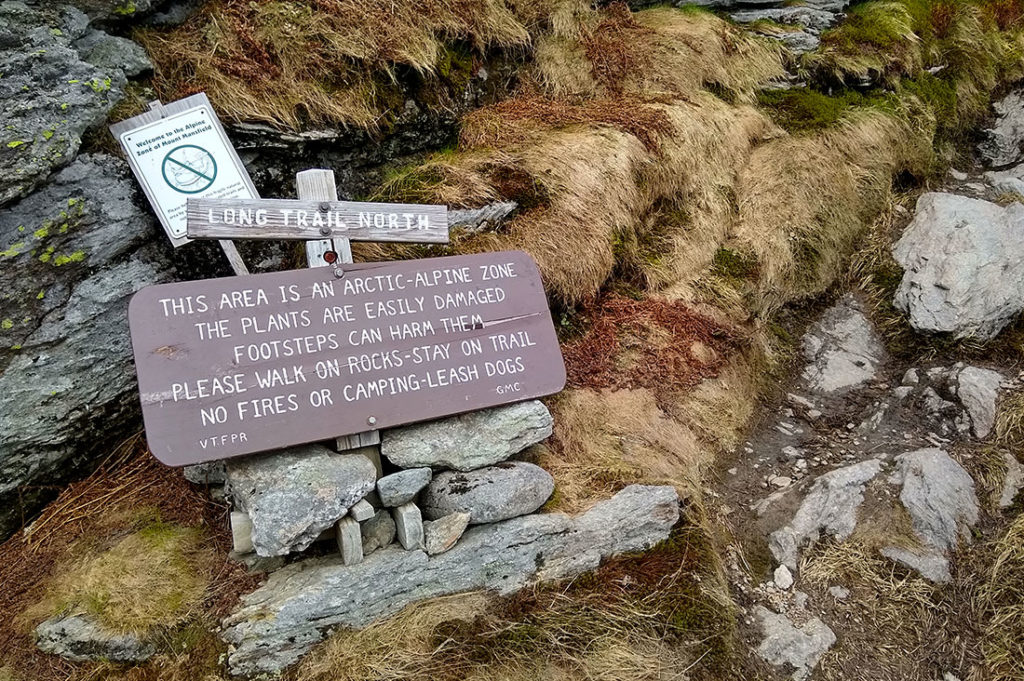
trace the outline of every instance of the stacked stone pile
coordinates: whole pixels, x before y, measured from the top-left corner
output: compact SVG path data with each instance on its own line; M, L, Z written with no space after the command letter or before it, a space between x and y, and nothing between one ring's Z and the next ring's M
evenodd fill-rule
M406 551L421 550L432 556L452 549L469 526L494 523L535 512L550 498L554 487L552 476L537 465L508 459L551 435L553 417L540 401L528 401L383 432L380 448L368 447L352 453L336 452L317 444L227 462L223 467L208 464L187 469L186 476L197 482L223 483L236 508L231 519L238 557L275 558L302 551L318 540L335 540L345 565L356 565L368 555L397 541Z

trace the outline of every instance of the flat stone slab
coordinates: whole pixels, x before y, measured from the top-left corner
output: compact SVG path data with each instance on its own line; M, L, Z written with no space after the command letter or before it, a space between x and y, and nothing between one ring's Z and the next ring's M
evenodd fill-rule
M438 474L428 486L422 497L422 505L425 517L434 521L457 511L471 514L471 524L490 523L532 513L543 505L554 491L554 483L550 473L531 463L515 461L464 473L449 471Z
M540 401L528 401L495 408L475 411L453 417L385 431L382 435L381 453L396 465L405 468L428 467L470 471L500 462L532 445L542 441L552 434L553 420L547 408Z
M775 558L792 571L797 570L799 548L804 544L817 542L823 530L841 540L847 538L855 528L857 520L857 511L864 498L863 494L866 484L881 471L881 462L872 459L825 473L815 480L790 523L769 536L769 546Z
M265 557L282 555L307 548L325 530L331 527L374 487L376 480L376 469L373 463L362 455L336 453L320 445L305 445L269 454L229 460L226 466L227 487L239 508L248 514L252 524L252 544L257 554Z
M756 652L761 658L773 665L795 669L792 675L793 681L802 681L813 671L824 653L828 651L836 641L835 633L817 617L798 627L784 615L774 613L760 605L756 605L754 611L761 625L764 637Z
M810 364L804 369L803 376L813 391L824 393L834 393L852 389L874 378L880 366L886 360L886 353L872 324L867 318L859 301L852 295L848 295L827 311L803 338L803 352Z
M418 600L482 588L506 595L540 581L565 579L597 567L604 558L620 553L646 549L667 538L679 517L679 498L673 487L632 485L575 518L560 514L537 514L469 529L451 550L429 558L424 551L406 551L396 546L375 552L356 566L345 566L338 556L295 562L270 575L266 584L244 597L239 609L223 621L223 639L233 647L227 659L232 675L275 674L298 660L324 637L327 629L339 627L361 628Z

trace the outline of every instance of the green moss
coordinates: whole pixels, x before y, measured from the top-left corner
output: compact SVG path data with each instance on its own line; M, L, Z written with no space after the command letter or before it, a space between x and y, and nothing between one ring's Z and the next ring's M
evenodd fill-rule
M0 329L6 330L10 330L14 325L14 321L8 318L4 319L0 323Z
M46 238L49 234L49 226L44 226L34 232L34 236L38 239L42 239Z
M9 148L17 148L27 143L22 140L15 140L8 142L6 146Z
M756 274L757 270L757 261L730 248L722 247L715 252L712 266L714 274L730 279L739 280L746 279Z
M23 252L25 246L24 242L17 242L12 244L6 249L0 252L0 257L13 257L18 255Z
M114 8L113 12L120 16L129 16L135 14L137 10L137 5L131 0L118 5Z
M40 290L36 296L37 300L41 300L45 298L45 290Z
M856 108L878 107L886 103L885 97L871 97L854 90L844 90L831 95L807 88L765 91L758 94L758 101L761 106L778 125L792 132L813 132L835 125Z
M84 251L77 251L68 255L61 254L56 256L53 261L54 266L62 266L68 264L81 262L85 257Z

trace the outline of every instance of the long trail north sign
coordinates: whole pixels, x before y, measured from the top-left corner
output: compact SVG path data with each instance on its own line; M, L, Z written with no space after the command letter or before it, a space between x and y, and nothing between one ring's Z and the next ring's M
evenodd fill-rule
M518 251L385 263L356 264L152 286L139 291L130 302L129 319L148 443L155 456L168 465L183 465L226 458L434 418L556 393L565 385L565 370L537 267L528 255Z
M281 199L196 199L188 201L187 214L188 234L190 238L237 238L274 240L281 239L315 240L330 236L346 238L353 241L397 241L445 244L448 240L448 220L446 206L435 205L399 204L339 201L302 201Z

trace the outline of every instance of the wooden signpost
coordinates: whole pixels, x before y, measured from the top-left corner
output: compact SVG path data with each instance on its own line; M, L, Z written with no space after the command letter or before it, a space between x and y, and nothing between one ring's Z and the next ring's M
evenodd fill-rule
M528 254L516 251L385 263L371 263L159 285L143 289L130 301L129 318L148 442L153 453L167 465L194 464L450 415L551 394L564 387L565 370L538 269Z

